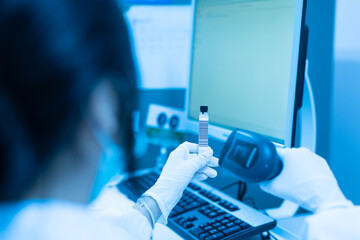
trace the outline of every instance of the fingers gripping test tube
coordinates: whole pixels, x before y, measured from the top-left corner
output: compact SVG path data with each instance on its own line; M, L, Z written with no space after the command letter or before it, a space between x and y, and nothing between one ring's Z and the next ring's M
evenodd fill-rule
M202 106L200 107L199 124L199 137L198 141L199 147L199 153L201 149L202 148L207 148L208 146L208 127L209 119L208 110L208 106Z

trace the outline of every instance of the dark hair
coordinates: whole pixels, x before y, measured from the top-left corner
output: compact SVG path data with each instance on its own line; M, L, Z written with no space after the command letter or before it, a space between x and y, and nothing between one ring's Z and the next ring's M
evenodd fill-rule
M81 119L80 109L86 108L92 90L97 83L106 76L110 77L119 93L121 113L122 138L130 160L133 144L132 125L131 117L136 97L136 80L131 46L126 23L115 0L2 0L0 4L0 201L20 199L46 167L55 154L72 142L77 127Z

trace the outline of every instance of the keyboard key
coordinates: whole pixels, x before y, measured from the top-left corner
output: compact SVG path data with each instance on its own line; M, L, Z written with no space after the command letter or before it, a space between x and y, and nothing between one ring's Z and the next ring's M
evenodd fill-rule
M208 204L208 202L204 200L199 198L200 199L196 201L200 203L199 204L203 205Z
M234 234L232 233L238 232L242 230L242 228L238 226L233 226L235 227L229 228L228 229L221 231L225 234L227 235Z
M215 212L219 215L217 216L219 216L225 213L223 210L219 209Z
M209 209L207 209L201 213L205 214L203 215L209 216L207 215L213 212L213 211Z
M217 229L213 229L208 232L211 236L212 235L215 234L219 232Z
M224 237L224 234L220 232L218 233L217 233L213 235L206 237L205 240L216 240L221 238Z
M227 227L222 225L223 226L221 226L217 228L219 231L223 231L227 229Z
M215 202L217 202L221 200L221 198L215 195L214 195L210 197L211 200ZM152 186L151 184L150 186Z
M215 220L217 219L212 219L214 220L211 220L207 223L212 224L213 224L219 221Z
M196 216L190 216L189 218L188 216L188 221L194 221L198 219Z
M231 211L235 211L240 209L235 205L231 204L230 207L229 205L227 209Z
M216 217L219 215L215 212L211 212L205 216L208 216L206 217L212 218Z
M243 223L239 225L243 228L241 229L246 229L252 227L250 225L244 222L245 223Z
M185 212L185 208L184 210L181 206L177 205L174 207L174 209L178 214L182 214L181 213Z
M187 220L182 218L176 221L179 225L183 225Z
M221 216L215 219L220 222L221 221L225 219L224 216Z
M214 223L211 225L216 228L220 227L221 225L222 227L222 224L218 222Z
M239 225L243 223L243 221L239 219L238 219L233 222L238 225Z
M190 222L186 222L183 224L181 225L186 229L188 229L194 226L194 224Z
M205 229L204 230L208 232L213 229L215 229L211 226L207 226L203 228Z
M201 190L199 193L202 195L215 202L220 201L221 199L220 197L214 194L209 191L205 190Z
M210 235L207 233L203 233L199 235L199 239L202 240L203 240Z
M229 219L229 220L234 222L235 221L239 219L233 216L227 219Z
M200 234L204 233L204 230L200 228L192 228L194 229L190 230L190 233L197 237L199 237Z
M199 226L200 228L204 228L211 225L207 223L202 223L204 224L200 224Z
M188 186L192 189L196 191L201 190L201 187L194 183L190 183Z
M197 202L192 202L184 206L182 207L187 211L194 209L200 206L201 205Z
M231 222L227 219L224 220L220 222L225 225L226 224Z
M240 209L235 205L225 200L221 200L219 203L220 206L222 206L227 209L231 211L235 211Z
M232 222L229 223L225 225L229 228L230 228L236 225Z
M170 218L172 218L178 215L178 213L177 212L173 210L170 214L169 217Z

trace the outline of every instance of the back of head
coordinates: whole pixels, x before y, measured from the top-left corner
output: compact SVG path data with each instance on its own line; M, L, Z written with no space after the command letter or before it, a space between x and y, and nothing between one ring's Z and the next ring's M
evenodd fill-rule
M129 139L125 145L129 152L132 147L131 116L135 99L135 74L127 27L116 1L84 0L4 0L0 2L0 201L19 200L49 164L53 156L63 148L71 144L81 118L81 110L86 109L91 91L102 78L109 76L113 79L114 84L119 93L122 113L121 123L124 127L123 135Z

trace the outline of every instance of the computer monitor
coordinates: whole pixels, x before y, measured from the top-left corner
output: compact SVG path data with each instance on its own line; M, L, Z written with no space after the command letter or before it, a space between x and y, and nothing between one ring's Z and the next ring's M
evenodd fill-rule
M201 105L208 105L210 118L209 135L224 140L228 137L232 129L237 128L248 130L264 135L276 144L291 146L293 142L294 129L298 102L301 102L302 93L303 73L305 58L301 51L307 51L301 48L302 34L304 30L304 19L306 1L302 0L196 0L194 8L194 22L190 79L187 95L186 109L188 117L189 129L197 132L199 109Z

